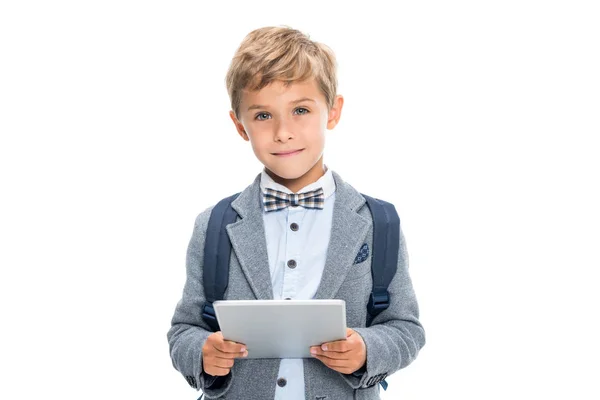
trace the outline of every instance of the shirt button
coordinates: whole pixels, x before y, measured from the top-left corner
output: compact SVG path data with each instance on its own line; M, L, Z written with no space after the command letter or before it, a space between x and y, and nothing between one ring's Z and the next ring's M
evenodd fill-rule
M284 378L279 378L277 381L277 385L280 387L284 387L287 383L287 380Z
M297 265L296 261L292 259L287 262L287 266L292 269L294 269Z
M290 226L290 229L293 231L298 231L299 227L300 226L296 223L292 223Z

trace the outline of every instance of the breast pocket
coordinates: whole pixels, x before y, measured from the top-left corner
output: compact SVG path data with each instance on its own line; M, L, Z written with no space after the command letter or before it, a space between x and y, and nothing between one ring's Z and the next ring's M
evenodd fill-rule
M347 282L356 280L364 278L366 274L370 273L371 269L371 259L369 258L357 264L353 264L349 269L344 281Z
M345 281L352 281L352 280L364 278L364 275L370 271L371 267L371 257L369 245L366 243L364 243L359 250L354 260L353 264L350 268L346 277Z

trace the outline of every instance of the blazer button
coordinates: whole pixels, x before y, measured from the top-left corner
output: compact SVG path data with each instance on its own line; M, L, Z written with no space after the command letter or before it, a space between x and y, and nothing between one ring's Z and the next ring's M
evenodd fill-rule
M296 231L298 231L299 227L300 226L296 223L292 223L290 226L290 229L295 232Z
M277 385L280 387L282 387L286 386L287 382L288 381L284 378L279 378L277 381Z
M287 266L291 269L294 269L297 265L296 261L292 259L287 262Z

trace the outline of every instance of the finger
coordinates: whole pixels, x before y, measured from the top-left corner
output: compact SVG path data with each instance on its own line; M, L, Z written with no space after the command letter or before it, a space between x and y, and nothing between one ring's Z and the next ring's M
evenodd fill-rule
M337 341L325 343L321 345L321 349L324 351L335 352L343 352L341 353L347 352L353 349L353 347L349 341L347 340L339 340L341 341Z
M240 343L235 342L226 340L219 340L212 345L218 350L224 353L245 353L246 349L245 345Z
M310 349L312 355L317 355L329 358L329 359L342 360L348 360L351 353L347 352L339 352L323 351L320 346L315 346Z
M221 331L217 331L209 336L207 341L214 347L219 350L223 352L230 353L241 353L245 351L245 345L241 343L233 342L235 341L225 340Z
M319 359L323 364L327 366L327 367L339 372L347 374L351 372L353 370L352 369L347 362L343 362L339 360L333 360L329 358L323 356L317 355L315 355L315 358Z
M223 352L215 348L215 352L212 354L216 357L226 359L246 358L248 356L248 352L247 350L243 352L237 353L229 353Z
M223 337L222 333L220 330L209 335L207 339L208 342L213 343L219 342L224 340Z
M314 357L318 359L324 363L326 365L331 368L342 368L347 366L348 362L348 360L343 360L333 359L326 356L320 355L314 355Z
M224 358L214 357L207 360L207 364L213 367L221 368L230 369L232 368L234 364L234 360L230 358Z

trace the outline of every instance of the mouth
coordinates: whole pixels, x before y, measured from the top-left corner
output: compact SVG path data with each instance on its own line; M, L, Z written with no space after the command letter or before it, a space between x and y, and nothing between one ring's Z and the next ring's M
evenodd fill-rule
M305 149L300 149L296 150L292 150L283 152L271 153L276 156L285 157L292 156L298 154Z

